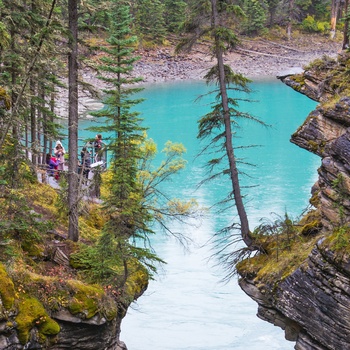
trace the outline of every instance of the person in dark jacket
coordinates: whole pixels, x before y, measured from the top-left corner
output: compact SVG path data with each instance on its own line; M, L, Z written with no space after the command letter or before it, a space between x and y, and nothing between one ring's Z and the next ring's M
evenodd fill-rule
M83 175L86 182L88 179L90 170L91 162L91 155L87 148L85 147L83 147L80 155L81 157L81 163L83 171Z

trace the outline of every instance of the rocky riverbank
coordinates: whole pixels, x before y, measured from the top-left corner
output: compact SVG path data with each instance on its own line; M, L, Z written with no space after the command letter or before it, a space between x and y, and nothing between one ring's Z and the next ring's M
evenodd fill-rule
M226 54L225 63L229 65L236 71L254 80L261 79L274 79L278 76L300 72L305 65L322 56L336 57L341 49L341 40L330 40L327 36L311 35L304 35L289 41L282 39L271 41L262 38L256 39L248 38L242 40L240 45L237 49ZM186 80L202 80L207 71L215 62L208 52L206 47L198 46L189 54L183 54L175 55L175 46L168 46L154 49L139 49L134 53L140 56L140 60L136 62L133 72L134 77L142 77L144 84ZM90 93L80 92L80 97L79 111L81 115L88 116L88 111L98 109L102 107L96 98L92 98ZM82 79L98 91L105 87L101 81L96 78L96 73L90 70L82 70ZM57 106L56 113L64 117L68 115L66 95L67 91L62 91L60 100Z
M315 59L325 55L335 57L342 47L340 41L332 41L325 37L311 35L307 35L288 41L284 40L272 41L261 39L243 39L239 47L234 51L229 52L225 57L225 62L231 66L235 71L253 79L269 78L273 78L278 75L282 75L287 71L294 71L303 67ZM214 60L207 52L206 48L198 46L189 54L174 55L174 47L167 47L154 50L140 50L136 53L142 58L136 63L134 70L134 75L143 77L145 83L153 83L177 80L202 79L209 68L214 64Z

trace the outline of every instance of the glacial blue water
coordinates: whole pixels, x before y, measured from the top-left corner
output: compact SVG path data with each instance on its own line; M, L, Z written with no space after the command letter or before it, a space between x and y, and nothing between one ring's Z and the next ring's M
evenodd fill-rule
M194 241L186 251L176 240L159 232L151 242L159 256L168 263L162 268L143 296L132 305L122 323L121 339L127 344L129 350L289 350L294 348L294 343L285 340L281 329L261 320L256 315L258 306L239 287L236 278L225 284L221 282L224 272L213 255L216 249L210 242L215 232L232 221L233 212L217 213L210 210L202 220L191 220L191 226L174 225L173 229L182 231ZM270 126L266 127L242 120L234 140L240 162L239 167L242 173L241 180L251 228L259 224L261 218L273 218L286 212L295 218L307 207L311 188L317 177L317 170L321 159L290 143L289 139L316 104L277 81L255 81L251 86L254 91L250 96L255 102L240 104L240 109L256 116ZM202 81L150 84L141 94L146 100L136 108L144 119L144 125L149 127L148 136L154 139L160 151L166 141L181 142L186 146L187 168L165 185L166 191L173 197L186 199L194 198L203 206L209 208L229 190L231 184L226 180L216 181L197 188L198 183L206 177L206 170L202 167L207 157L196 157L203 146L196 137L198 118L208 112L213 97L207 97L195 102L198 96L211 90ZM85 121L82 126L92 125L93 121ZM252 148L239 148L250 145L257 145Z

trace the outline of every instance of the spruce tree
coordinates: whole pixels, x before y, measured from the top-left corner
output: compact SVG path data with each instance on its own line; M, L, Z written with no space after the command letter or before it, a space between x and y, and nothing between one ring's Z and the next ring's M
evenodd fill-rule
M232 1L221 1L211 0L209 8L207 1L193 1L194 17L190 19L187 26L189 30L188 35L177 48L189 50L204 36L211 39L210 51L217 63L209 70L206 76L207 82L217 87L214 91L217 95L211 111L199 120L199 127L198 138L210 140L203 152L209 151L219 152L218 157L210 160L208 166L211 172L211 176L202 182L229 175L232 190L221 203L230 203L234 201L239 219L239 223L235 223L221 230L220 233L231 233L228 237L224 236L225 247L230 247L233 241L237 241L235 232L239 229L241 238L247 247L233 252L228 252L228 257L224 254L222 259L226 261L229 269L234 271L235 264L239 259L255 250L261 249L255 243L254 238L249 227L249 223L241 190L239 174L237 163L237 158L233 142L234 129L240 118L247 118L262 123L249 114L243 112L238 109L240 98L229 93L236 94L240 92L249 93L249 80L242 75L234 72L229 66L224 64L224 54L226 50L235 48L239 41L235 33L224 25L229 14L238 18L242 15L241 8L232 5Z
M162 43L164 39L166 34L164 14L165 8L164 4L159 0L137 0L134 10L135 24L138 37L143 41L149 41L157 43Z
M131 18L128 5L120 1L114 1L110 13L110 29L106 47L99 48L105 53L101 59L99 79L106 84L104 101L105 107L93 115L103 119L103 125L92 129L102 134L110 157L105 183L109 193L103 199L103 207L108 220L104 226L97 246L82 252L76 256L82 260L87 253L91 268L88 273L93 280L101 280L105 283L118 282L121 286L125 284L131 272L137 265L135 261L141 262L152 274L155 270L155 262L161 261L155 254L149 244L149 235L154 233L150 228L151 222L158 221L167 232L173 232L167 227L166 218L182 220L182 218L195 216L197 207L193 201L182 203L177 200L172 200L157 187L185 166L182 156L185 150L183 145L167 143L164 151L166 158L158 168L153 169L151 165L156 152L156 146L152 141L145 139L146 128L142 126L142 120L133 108L143 100L134 96L143 89L134 85L141 80L132 76L133 65L138 58L133 55L136 38L131 35ZM181 240L183 236L175 234Z
M179 30L184 21L187 5L185 1L181 0L165 0L164 2L165 8L164 13L165 23L168 31L173 33L177 33Z
M265 27L266 23L266 11L267 5L265 0L245 0L244 2L243 9L245 13L246 17L245 22L245 31L249 34L256 34L260 33L263 28Z
M123 265L123 273L119 282L123 285L127 281L129 270L128 262L133 256L140 260L145 257L154 258L148 250L140 250L128 242L130 238L142 238L139 233L148 232L147 223L150 219L149 214L142 208L142 193L139 182L137 180L138 165L141 155L140 147L144 139L145 128L141 126L141 120L138 112L132 111L133 107L143 100L131 97L136 93L141 91L141 87L132 87L141 79L132 77L133 64L138 58L133 56L134 46L137 39L131 35L131 18L128 6L119 1L113 1L109 16L109 36L106 47L100 47L105 54L101 59L101 64L98 68L100 73L99 79L105 83L106 87L103 91L105 95L104 103L106 107L93 115L104 118L104 125L93 129L97 132L102 133L110 159L109 176L107 182L109 193L103 205L108 220L104 227L98 248L103 251L105 264L103 271L107 273L109 264Z

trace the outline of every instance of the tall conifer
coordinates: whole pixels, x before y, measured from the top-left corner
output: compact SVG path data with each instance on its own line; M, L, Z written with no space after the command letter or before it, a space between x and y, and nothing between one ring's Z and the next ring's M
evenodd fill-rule
M215 84L218 88L213 91L218 95L211 111L199 120L199 128L198 137L202 139L209 139L209 144L205 149L211 147L216 151L220 152L217 158L211 159L208 164L210 171L216 170L207 181L222 176L229 175L232 192L222 201L225 203L234 201L239 219L239 223L234 223L220 232L231 233L230 237L224 237L228 248L236 239L235 231L239 230L243 241L247 247L239 252L230 252L222 258L229 261L229 269L234 268L234 264L242 255L249 254L253 250L260 249L255 244L254 239L250 231L248 218L241 190L236 153L233 142L234 129L240 118L246 118L261 122L249 114L242 112L238 109L240 98L236 96L229 96L229 90L233 93L250 91L248 84L249 80L240 74L235 73L229 66L224 64L224 54L226 50L235 48L239 40L233 31L225 26L228 15L239 17L242 13L241 8L236 7L231 0L221 1L212 0L210 1L192 1L193 17L188 22L187 27L189 34L178 47L178 49L190 50L196 42L204 36L211 39L210 51L216 59L216 63L209 71L206 76L207 82ZM221 154L224 150L225 155Z

